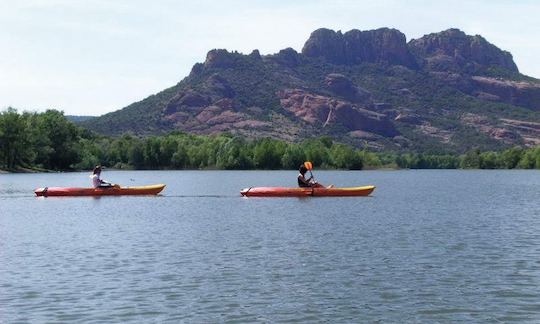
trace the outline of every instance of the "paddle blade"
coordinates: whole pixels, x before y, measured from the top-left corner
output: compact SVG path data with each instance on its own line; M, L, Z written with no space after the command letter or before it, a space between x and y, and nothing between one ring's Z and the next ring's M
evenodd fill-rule
M307 161L305 163L304 161L304 166L305 166L307 170L311 171L313 168L313 166L311 162Z

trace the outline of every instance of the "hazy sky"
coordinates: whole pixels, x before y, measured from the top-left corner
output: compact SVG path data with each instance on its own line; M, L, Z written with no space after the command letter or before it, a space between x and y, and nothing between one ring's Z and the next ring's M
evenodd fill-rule
M382 0L372 1L336 0L282 1L216 1L194 0L179 1L105 0L22 0L16 1L0 0L0 109L12 106L20 109L41 111L48 108L62 109L66 114L97 115L116 110L175 84L186 76L194 63L204 61L207 51L214 48L223 48L248 53L257 48L263 54L275 53L281 49L291 47L299 51L313 30L323 27L346 31L354 28L364 30L386 27L397 28L407 35L407 40L453 27L460 28L468 34L479 34L500 48L511 52L521 73L540 78L540 1L481 0L459 1Z

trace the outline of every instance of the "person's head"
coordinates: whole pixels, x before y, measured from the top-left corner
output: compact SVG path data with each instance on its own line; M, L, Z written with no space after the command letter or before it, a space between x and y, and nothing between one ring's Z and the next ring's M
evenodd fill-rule
M307 168L303 165L305 164L302 164L299 169L300 174L304 175L307 171Z
M101 167L102 166L98 165L93 169L93 174L100 174L101 172Z

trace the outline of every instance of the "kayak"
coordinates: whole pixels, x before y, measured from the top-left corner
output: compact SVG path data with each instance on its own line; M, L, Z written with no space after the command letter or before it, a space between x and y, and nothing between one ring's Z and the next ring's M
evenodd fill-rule
M371 185L369 186L341 188L298 188L276 187L253 187L244 189L240 192L242 196L251 197L308 197L312 196L319 197L325 197L332 196L336 197L343 196L368 196L376 187Z
M165 185L163 183L154 185L131 187L88 188L51 187L39 188L34 191L37 196L109 196L136 195L156 195L164 189Z

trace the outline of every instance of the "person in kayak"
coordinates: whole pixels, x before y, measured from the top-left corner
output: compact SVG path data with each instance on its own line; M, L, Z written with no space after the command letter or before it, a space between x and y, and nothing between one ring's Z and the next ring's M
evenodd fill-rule
M312 175L308 178L306 178L306 173L308 170L304 164L302 164L299 169L299 174L297 178L298 182L298 186L302 188L317 188L324 187L323 185L318 183L314 180Z
M114 185L101 179L100 177L102 169L101 166L97 165L93 170L93 175L91 176L92 182L94 188L108 188L116 186Z

